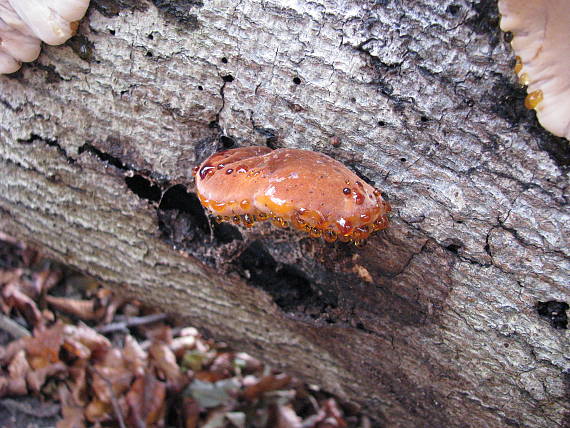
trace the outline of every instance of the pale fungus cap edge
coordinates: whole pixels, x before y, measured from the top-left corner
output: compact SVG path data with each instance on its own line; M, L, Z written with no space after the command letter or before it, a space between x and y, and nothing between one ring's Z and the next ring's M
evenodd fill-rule
M540 124L552 134L570 139L570 0L534 0L530 1L512 0L499 0L499 11L501 15L501 29L506 32L511 32L513 36L511 44L517 58L515 69L521 84L526 85L528 95L525 101L525 106L535 110Z
M29 62L35 60L39 55L41 47L41 41L51 45L58 45L63 43L75 34L77 23L84 15L89 5L89 0L0 0L0 74L6 74L16 72L20 67L22 62Z

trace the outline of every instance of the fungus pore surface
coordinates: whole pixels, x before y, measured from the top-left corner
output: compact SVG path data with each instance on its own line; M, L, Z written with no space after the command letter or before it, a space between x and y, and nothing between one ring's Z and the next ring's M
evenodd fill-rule
M554 134L570 139L570 0L534 0L530 1L514 0L499 0L499 10L501 14L501 29L506 32L511 32L513 36L511 44L516 55L515 71L521 84L527 86L527 96L524 103L527 108L536 110L537 117L542 126Z
M328 242L339 240L346 242L352 241L359 246L373 232L384 229L388 226L387 214L391 207L382 197L379 191L365 182L341 163L321 153L296 149L271 149L264 147L245 147L216 153L194 169L197 193L202 205L215 215L217 221L230 221L250 228L257 221L271 220L276 227L294 227L316 238L321 237Z
M22 62L29 62L34 60L40 55L41 41L51 45L58 45L63 43L75 34L78 26L78 21L84 16L89 4L89 0L0 0L0 74L6 74L16 72L20 67Z

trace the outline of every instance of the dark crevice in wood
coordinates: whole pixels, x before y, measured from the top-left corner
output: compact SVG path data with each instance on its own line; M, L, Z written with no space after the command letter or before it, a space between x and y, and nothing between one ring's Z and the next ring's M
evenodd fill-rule
M109 164L119 169L124 170L129 170L129 168L118 158L102 151L93 145L89 143L84 143L78 150L78 156L86 152L90 153L96 156L100 160Z
M569 308L570 310L570 306L567 302L553 301L542 302L538 301L536 305L536 309L538 314L542 317L547 319L551 326L556 329L567 329L568 325L568 317L566 312Z
M265 142L266 146L272 149L276 149L279 148L278 141L278 132L275 128L260 127L254 126L253 130L257 133L266 138Z
M38 142L43 143L51 147L53 147L66 159L69 164L73 164L77 161L74 158L70 157L60 144L59 144L57 140L43 137L36 134L32 133L29 138L25 139L17 139L17 142L23 144L32 144Z
M219 136L219 140L221 144L224 149L228 149L233 148L237 146L235 139L229 136L223 135Z
M134 10L143 11L148 8L148 3L137 0L92 0L92 7L106 17L111 18L117 16L121 11L128 10Z
M201 8L204 4L201 0L179 0L175 1L165 0L152 0L152 1L159 11L164 14L165 18L170 21L178 24L184 27L184 29L192 31L199 28L199 22L196 15L192 11L197 8Z
M292 312L304 312L311 311L310 307L316 308L316 313L320 314L325 306L330 305L336 306L337 302L331 302L323 301L311 287L310 281L301 270L294 266L278 263L274 259L259 241L253 241L241 254L234 264L239 267L242 276L252 285L262 289L272 296L273 300L285 313Z
M128 188L139 197L153 202L157 202L161 199L162 191L160 187L141 175L136 174L131 177L126 177L125 180Z
M56 70L55 66L51 65L45 65L36 61L28 65L30 68L37 69L46 72L45 78L45 82L48 84L59 83L63 81L68 79L63 78Z

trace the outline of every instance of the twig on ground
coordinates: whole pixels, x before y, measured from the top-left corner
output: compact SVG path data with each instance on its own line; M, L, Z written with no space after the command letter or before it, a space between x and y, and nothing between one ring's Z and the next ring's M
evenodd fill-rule
M120 428L126 428L125 422L124 422L122 413L114 392L113 389L112 382L105 377L94 367L90 369L101 378L105 383L110 392L111 402L118 424Z
M0 328L10 334L17 339L22 338L20 337L30 336L31 334L27 329L3 314L0 314Z
M150 324L156 322L165 320L168 315L161 313L138 317L134 317L126 318L124 321L116 322L101 326L96 328L97 333L105 334L117 331L128 331L128 328L143 325Z
M1 405L10 410L20 412L24 414L41 418L49 418L57 416L59 414L61 406L59 404L41 403L34 403L32 404L15 400L9 398L5 398L0 401L0 405Z

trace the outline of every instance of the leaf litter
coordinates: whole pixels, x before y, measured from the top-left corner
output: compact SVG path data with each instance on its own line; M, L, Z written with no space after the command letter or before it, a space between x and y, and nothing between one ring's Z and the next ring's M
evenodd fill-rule
M44 258L32 248L0 232L0 427L37 426L55 426L59 428L104 427L259 428L319 428L372 427L372 422L352 408L316 387L276 370L245 353L230 349L227 345L205 337L192 327L183 326L137 301L126 299L101 286L96 280L80 275Z

